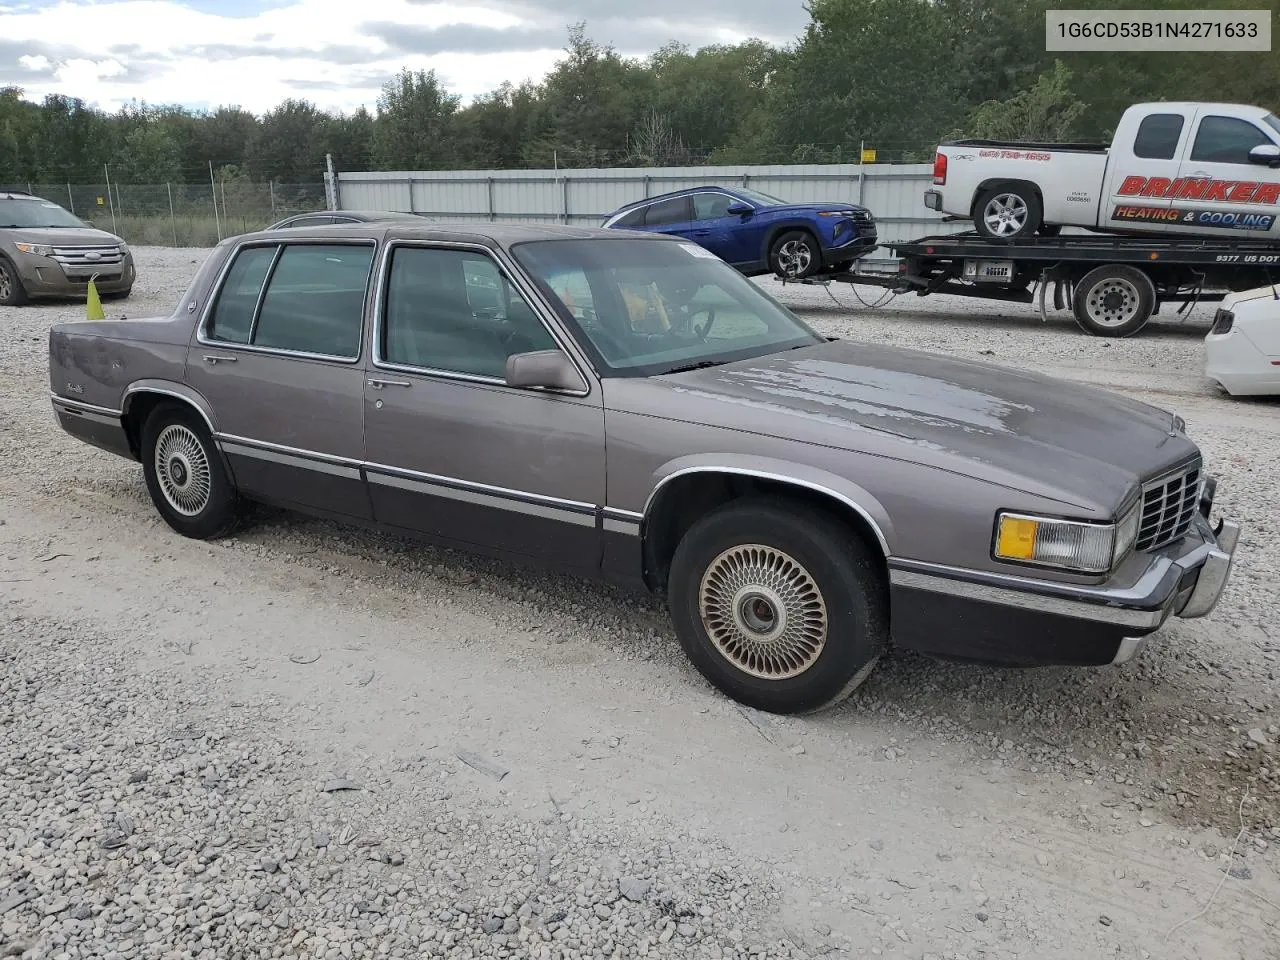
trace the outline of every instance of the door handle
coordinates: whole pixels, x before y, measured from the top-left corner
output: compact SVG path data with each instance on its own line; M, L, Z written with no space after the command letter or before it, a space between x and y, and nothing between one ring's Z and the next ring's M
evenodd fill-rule
M203 358L204 362L211 365L215 365L219 362L236 362L238 358L234 356L218 355L204 355Z
M709 230L698 230L693 232L693 236L707 236L712 232Z
M376 389L382 389L388 386L398 386L407 388L411 386L411 382L406 380L395 380L376 378L370 378L366 382Z

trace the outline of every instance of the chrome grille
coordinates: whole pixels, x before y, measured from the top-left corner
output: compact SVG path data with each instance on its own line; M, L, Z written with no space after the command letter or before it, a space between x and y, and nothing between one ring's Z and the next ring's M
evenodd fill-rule
M65 266L90 267L118 264L124 259L120 249L117 245L60 246L54 246L51 258Z
M1201 465L1198 463L1172 476L1167 476L1146 485L1143 490L1142 511L1136 546L1137 550L1157 549L1183 537L1191 525L1198 503L1202 484Z
M856 222L865 223L874 223L874 217L869 211L853 211L850 218Z

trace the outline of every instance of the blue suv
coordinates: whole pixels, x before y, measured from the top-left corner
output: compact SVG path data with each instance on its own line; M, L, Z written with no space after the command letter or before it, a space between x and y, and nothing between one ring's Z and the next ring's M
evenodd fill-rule
M877 228L871 212L863 206L847 203L789 203L758 191L705 185L629 203L609 216L602 225L607 228L665 233L684 237L712 252L748 276L773 272L779 276L800 278L847 269L848 265L877 246Z

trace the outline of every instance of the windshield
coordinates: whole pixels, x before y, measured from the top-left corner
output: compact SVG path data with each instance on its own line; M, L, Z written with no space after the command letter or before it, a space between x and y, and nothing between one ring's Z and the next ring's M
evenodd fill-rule
M781 199L768 194L753 190L741 188L734 188L734 192L743 197L754 202L769 205L786 205L787 201Z
M88 227L85 223L55 203L36 198L9 198L0 200L0 228L81 228Z
M571 318L584 348L593 354L607 376L646 376L770 354L782 350L825 342L822 338L722 260L693 243L625 239L532 241L515 245L511 251L565 317Z
M1265 123L1278 133L1280 133L1280 118L1273 114L1268 113L1263 119Z

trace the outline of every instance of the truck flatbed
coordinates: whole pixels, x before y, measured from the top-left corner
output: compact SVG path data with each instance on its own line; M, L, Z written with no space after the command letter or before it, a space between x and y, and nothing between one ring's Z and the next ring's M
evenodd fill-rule
M921 296L938 293L1035 304L1038 285L1041 316L1046 319L1046 297L1051 287L1055 309L1070 308L1080 326L1091 334L1112 337L1129 336L1139 331L1166 301L1183 302L1187 312L1194 303L1221 300L1225 293L1280 282L1280 242L1212 237L1163 237L1097 234L992 241L972 231L883 244L897 257L858 260L845 272L813 279L885 287L899 294L913 292Z

